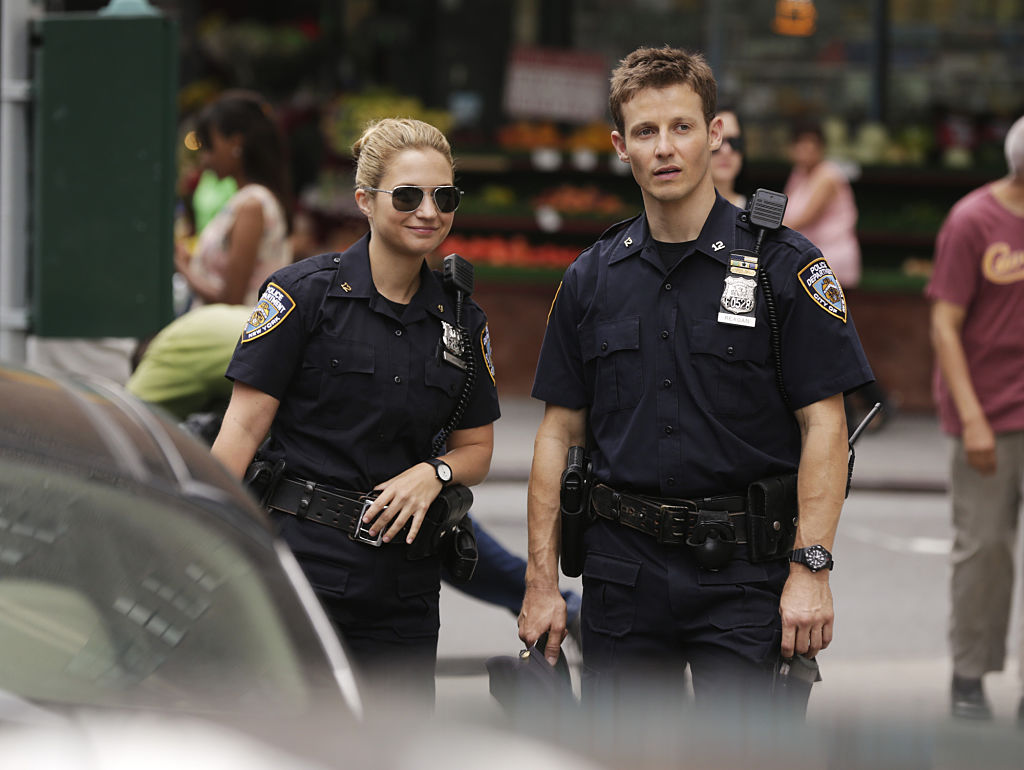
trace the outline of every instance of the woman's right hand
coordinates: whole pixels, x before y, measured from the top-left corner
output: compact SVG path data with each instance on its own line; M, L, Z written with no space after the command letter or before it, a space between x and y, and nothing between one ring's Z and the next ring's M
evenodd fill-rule
M372 523L368 533L373 536L385 529L383 541L390 542L410 520L412 522L406 540L409 545L415 540L429 507L433 503L443 486L438 479L433 466L422 461L402 473L376 486L380 493L364 514L363 523Z

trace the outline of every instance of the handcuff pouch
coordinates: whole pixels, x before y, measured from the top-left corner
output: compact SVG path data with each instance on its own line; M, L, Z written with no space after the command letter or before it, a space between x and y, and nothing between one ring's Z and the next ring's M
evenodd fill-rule
M686 540L686 544L692 551L695 559L701 568L710 571L717 571L730 562L734 554L737 541L734 525L730 522L727 512L699 510L697 514L697 520Z
M792 473L760 479L749 485L747 495L747 535L751 562L762 562L788 557L794 545L798 520L797 474Z
M428 509L416 538L408 548L405 556L410 560L419 560L440 553L450 570L452 565L447 560L456 558L455 553L459 547L454 545L455 541L462 541L461 549L468 559L470 553L475 553L475 536L471 527L465 527L468 523L466 516L473 502L473 496L468 487L460 484L449 484L443 488ZM464 575L467 567L463 566L461 569Z

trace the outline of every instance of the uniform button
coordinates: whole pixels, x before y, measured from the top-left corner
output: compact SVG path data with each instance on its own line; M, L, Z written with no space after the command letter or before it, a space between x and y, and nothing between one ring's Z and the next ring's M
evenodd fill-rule
M670 487L676 486L675 485L675 481L674 477L669 477L666 481L666 485Z
M396 337L401 337L403 333L403 329L396 329L394 333Z
M672 434L673 430L672 426L665 426L663 430L664 430L664 433L668 435Z
M669 292L672 288L672 284L668 282L667 281L664 285L664 289Z
M397 384L399 384L402 382L402 378L401 377L396 375L394 378L394 382Z
M666 329L661 332L661 338L664 339L668 339L669 335L669 333Z
M608 343L603 341L600 347L601 350L604 351L608 349Z
M330 361L330 365L332 368L336 368L339 364L338 360L337 359L333 359Z
M336 256L333 258L333 262L335 263L339 263L340 261L340 257Z
M728 346L727 351L728 355L733 355L735 351L733 346Z
M667 388L671 387L672 383L671 379L666 379L663 381L663 385L666 389Z

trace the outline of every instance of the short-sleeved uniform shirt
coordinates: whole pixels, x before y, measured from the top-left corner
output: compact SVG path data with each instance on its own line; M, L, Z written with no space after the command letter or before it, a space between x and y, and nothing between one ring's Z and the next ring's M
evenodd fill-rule
M925 293L930 299L948 301L967 310L962 330L962 342L973 386L992 429L998 433L1024 430L1024 305L1024 218L1008 210L992 193L991 185L986 185L964 196L952 209L937 237L934 272ZM962 427L949 387L936 366L933 384L943 430L952 435L960 435Z
M750 260L730 257L735 248L752 250L756 238L737 208L718 196L698 239L670 270L665 269L644 215L613 227L569 266L552 306L534 383L533 396L548 403L588 411L591 456L596 477L612 486L664 497L690 497L743 492L751 481L796 469L801 449L798 425L778 390L769 332L767 304L760 288L754 294L753 326L722 323L718 317L733 314L723 306L727 276L749 278ZM770 279L779 326L783 382L794 410L872 381L873 377L838 283L820 252L804 237L784 227L765 236L758 261Z
M275 272L269 279L236 348L226 375L281 400L263 456L270 460L285 459L286 474L349 490L365 491L430 457L433 440L452 415L464 384L465 372L442 356L446 324L450 349L456 322L454 296L424 261L420 276L422 285L401 313L376 291L372 279L368 254L369 234L344 252L313 256ZM476 383L456 430L477 427L496 421L499 411L486 317L478 304L465 300L462 323L470 333L470 350L461 354L474 356Z

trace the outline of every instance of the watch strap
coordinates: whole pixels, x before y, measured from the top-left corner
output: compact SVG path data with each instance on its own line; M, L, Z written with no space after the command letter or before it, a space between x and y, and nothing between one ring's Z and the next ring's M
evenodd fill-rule
M429 458L424 461L434 467L435 471L435 475L440 482L444 485L450 482L452 478L452 471L450 466L443 460L439 458ZM447 469L448 478L446 479L442 477L441 465Z

